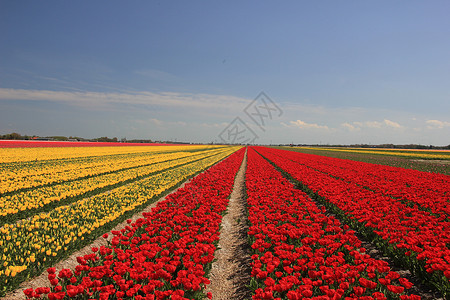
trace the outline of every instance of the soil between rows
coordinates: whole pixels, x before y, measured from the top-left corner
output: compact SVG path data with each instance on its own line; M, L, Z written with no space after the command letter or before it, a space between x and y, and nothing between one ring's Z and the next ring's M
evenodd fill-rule
M215 260L213 263L209 278L211 282L206 288L206 292L212 292L212 299L223 300L234 299L238 300L245 299L251 299L250 291L247 286L250 282L251 264L250 248L247 235L248 229L245 190L245 172L247 163L247 155L245 154L242 164L235 179L233 190L231 194L226 214L222 219L218 247L215 253Z

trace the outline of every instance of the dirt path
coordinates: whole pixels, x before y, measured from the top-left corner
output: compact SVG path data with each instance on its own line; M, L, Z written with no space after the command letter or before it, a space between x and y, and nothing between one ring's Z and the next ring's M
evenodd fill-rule
M108 241L112 240L113 235L110 233L108 239L106 239L101 236L97 239L91 244L75 252L69 257L64 260L59 262L53 266L57 269L57 272L64 268L74 269L78 264L76 258L83 255L92 253L91 248L94 247L106 246ZM26 299L23 290L30 288L35 288L47 286L51 286L47 277L48 274L45 270L42 274L29 280L22 283L19 288L13 291L8 293L5 297L0 297L0 300L11 300ZM160 198L148 206L143 210L139 213L133 215L130 219L134 222L138 219L143 217L143 212L150 212L161 200L165 199L167 195ZM119 230L123 228L128 225L126 219L124 222L120 223L111 230ZM169 193L170 194L185 186L192 179L188 179L183 183L176 189Z
M250 267L251 259L248 249L250 248L247 235L248 228L247 221L245 191L245 175L247 156L245 155L243 162L236 177L226 214L222 219L218 249L215 254L216 260L212 265L212 269L210 275L211 284L207 286L206 292L211 292L214 299L220 300L239 299L251 299L249 290L247 286L250 282L251 266Z

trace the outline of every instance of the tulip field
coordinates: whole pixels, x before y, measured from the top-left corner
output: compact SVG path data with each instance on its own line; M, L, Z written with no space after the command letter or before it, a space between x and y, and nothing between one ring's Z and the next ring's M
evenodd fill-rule
M327 216L324 209L319 209L312 199L305 193L297 189L261 156L253 148L249 154L246 178L249 209L249 219L251 226L249 232L253 242L251 246L253 250L252 261L252 279L251 286L255 291L254 299L272 299L276 298L293 299L341 299L345 297L349 299L394 299L413 285L409 281L390 269L386 262L370 258L361 247L361 242L355 235L355 231L349 229L349 225L342 225L336 218ZM402 295L400 299L421 299L415 295ZM270 149L256 148L262 152L273 153ZM312 298L319 295L326 298Z
M0 281L1 293L9 290L25 279L37 274L72 251L80 248L93 238L103 233L140 208L150 203L165 192L236 151L239 147L173 146L166 146L140 147L40 148L20 148L0 149L2 154L0 163L1 185L0 245L1 249Z
M446 175L258 146L180 145L93 147L87 145L82 147L36 147L0 148L0 256L0 295L4 295L26 280L46 271L49 284L38 288L26 288L22 299L214 299L216 295L207 289L222 228L221 223L240 168L245 168L244 190L247 218L238 222L246 224L250 280L245 285L253 299L423 299L420 291L412 282L421 282L442 298L450 298L450 177ZM54 269L55 263L101 236L110 240L106 246L92 247L92 252L77 258L78 264L75 268ZM110 230L115 226L184 182L188 178L193 178L183 186L159 201L153 209L120 230ZM388 257L390 262L373 256L363 246L364 242Z
M325 205L329 211L333 212L349 225L375 244L400 264L407 267L412 273L432 285L444 295L450 295L450 229L448 204L450 200L450 176L404 169L287 151L256 147L257 151L300 185L302 190L308 193L310 197Z
M313 147L276 147L280 149L294 151L309 154L314 154L322 156L338 158L370 163L417 170L422 171L450 175L450 150L424 149L421 150L417 149L412 150L402 149L388 149L366 148Z

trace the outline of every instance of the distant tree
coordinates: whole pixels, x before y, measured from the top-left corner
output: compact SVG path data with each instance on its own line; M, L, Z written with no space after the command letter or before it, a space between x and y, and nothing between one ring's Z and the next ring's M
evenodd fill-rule
M14 140L19 140L23 139L22 135L18 134L20 133L13 132L13 133L6 134L2 136L1 135L1 139Z
M51 138L56 141L66 141L69 139L65 136L52 136Z
M94 139L94 141L101 142L116 142L118 141L117 137L111 138L105 137L102 137Z

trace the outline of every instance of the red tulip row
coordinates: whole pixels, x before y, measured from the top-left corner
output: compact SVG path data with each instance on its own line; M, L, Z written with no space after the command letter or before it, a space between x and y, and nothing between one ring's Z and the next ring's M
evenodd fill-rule
M228 202L228 198L232 190L235 176L242 162L245 150L241 149L223 161L197 176L193 180L158 204L150 213L144 213L144 218L139 219L120 231L111 231L114 236L108 247L92 248L92 253L78 258L79 265L73 270L64 269L57 274L55 268L48 269L48 275L52 288L28 289L24 291L28 298L38 298L44 294L50 299L74 298L79 299L107 299L110 295L117 299L197 299L204 298L203 287L209 283L206 275L211 265L219 236L219 226Z
M417 296L404 293L413 285L409 281L391 270L386 262L374 259L366 254L354 232L333 217L326 216L323 209L319 209L311 198L290 183L264 159L251 148L248 151L246 186L250 225L249 232L253 251L252 260L252 277L250 286L254 294L252 299L421 299Z
M450 293L450 224L445 216L437 217L414 206L407 205L400 199L395 199L370 190L352 182L345 182L332 176L343 173L346 169L340 165L338 159L334 163L335 172L330 165L326 174L313 168L312 157L303 158L303 154L280 150L258 147L257 151L300 182L310 190L336 213L341 215L363 234L380 242L381 246L395 258L411 268L412 272L421 275L445 295ZM327 159L317 155L316 160ZM301 165L293 161L302 161ZM375 179L372 184L377 184Z
M352 183L368 188L375 192L398 199L402 199L405 203L417 204L438 215L444 215L448 218L450 215L450 176L441 174L424 172L408 169L367 163L349 160L292 152L282 152L284 157L301 164Z

